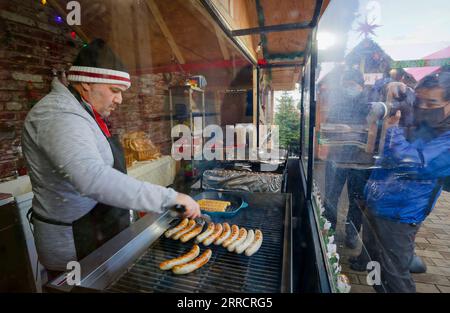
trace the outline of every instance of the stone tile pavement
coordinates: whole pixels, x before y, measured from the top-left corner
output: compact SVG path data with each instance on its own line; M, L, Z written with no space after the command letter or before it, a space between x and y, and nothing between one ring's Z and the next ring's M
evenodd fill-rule
M416 253L421 256L427 265L427 272L423 274L413 274L416 285L417 292L422 293L450 293L450 192L443 192L440 197L433 211L424 222L416 237ZM351 282L352 286L351 292L355 293L374 292L373 288L367 284L365 273L355 272L349 268L348 257L359 254L360 247L351 251L343 245L344 233L343 224L345 221L346 212L342 212L339 216L339 222L337 231L338 245L339 243L338 251L341 256L342 272L347 275ZM347 199L344 191L340 199Z

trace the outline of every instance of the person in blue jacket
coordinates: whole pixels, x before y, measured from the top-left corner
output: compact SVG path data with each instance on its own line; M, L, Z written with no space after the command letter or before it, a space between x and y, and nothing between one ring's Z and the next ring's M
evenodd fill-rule
M414 108L415 127L408 130L397 126L401 116L399 111L389 118L383 154L365 187L365 195L370 229L370 257L380 263L381 286L374 286L377 291L390 292L415 292L415 284L409 270L409 266L414 255L414 243L415 237L422 223L431 212L444 187L444 182L450 175L450 71L444 70L440 73L430 75L421 80L415 88L416 97ZM398 96L407 89L403 83L391 83L388 87L388 92Z

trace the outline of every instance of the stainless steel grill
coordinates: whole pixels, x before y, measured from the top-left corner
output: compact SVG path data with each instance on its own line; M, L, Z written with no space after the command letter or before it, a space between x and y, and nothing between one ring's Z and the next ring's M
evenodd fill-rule
M212 245L205 247L200 245L201 251L210 248L214 251L210 261L204 266L191 274L179 276L169 271L164 272L159 269L159 264L163 261L180 255L188 251L192 246L192 241L183 244L179 241L168 239L163 236L153 244L143 256L117 281L107 290L114 292L280 292L282 275L283 246L279 243L283 242L284 226L283 228L284 212L276 209L269 211L255 209L246 211L228 222L250 229L258 228L262 230L264 237L263 243L259 251L251 257L228 252L224 247Z
M176 257L192 249L193 241L182 243L162 236L165 230L177 223L168 213L162 215L150 214L135 223L81 261L82 278L80 286L75 287L67 285L64 274L53 281L47 286L50 290L66 292L74 291L139 292L292 292L292 259L291 196L286 194L260 193L245 193L229 192L241 196L250 205L231 219L214 218L214 222L226 222L250 229L261 229L264 237L263 244L257 253L250 257L228 252L224 247L212 245L213 254L210 261L195 272L185 275L176 275L169 271L161 271L158 266L162 261ZM201 252L207 248L200 244Z

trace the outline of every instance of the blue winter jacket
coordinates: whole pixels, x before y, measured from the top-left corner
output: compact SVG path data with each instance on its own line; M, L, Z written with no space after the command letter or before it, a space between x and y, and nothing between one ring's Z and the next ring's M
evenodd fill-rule
M374 215L391 220L403 223L421 223L432 210L443 188L438 180L450 175L450 131L445 132L431 139L427 140L422 137L411 142L406 141L403 128L393 127L387 130L383 156L377 163L380 167L373 170L372 174L365 188L365 194L368 207Z

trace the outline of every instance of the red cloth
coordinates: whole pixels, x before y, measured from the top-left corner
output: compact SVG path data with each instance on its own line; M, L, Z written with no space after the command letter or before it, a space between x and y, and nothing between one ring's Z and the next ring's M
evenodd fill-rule
M108 138L111 137L111 134L109 130L107 125L101 116L95 109L95 108L86 101L83 96L84 103L85 102L91 108L94 114L95 119L98 125L101 129L103 132Z
M111 137L110 131L109 131L108 127L103 119L97 111L93 108L92 108L94 113L95 119L98 125L102 130L104 134L108 137Z

